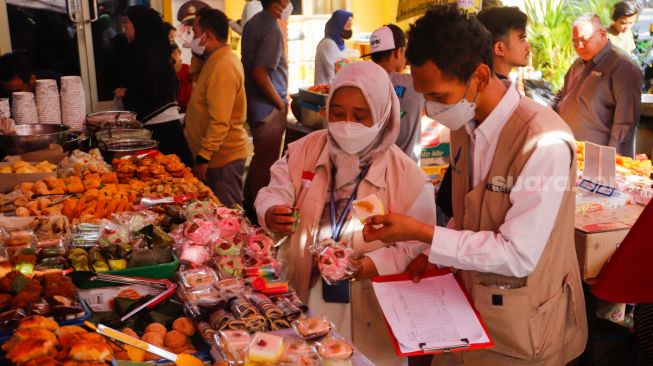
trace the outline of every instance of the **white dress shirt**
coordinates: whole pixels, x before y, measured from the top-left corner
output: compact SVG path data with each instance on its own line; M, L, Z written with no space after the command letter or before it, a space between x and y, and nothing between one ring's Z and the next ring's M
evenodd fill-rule
M256 202L256 209L260 225L266 229L265 214L270 207L277 205L294 205L295 201L293 185L288 169L288 164L286 156L274 163L271 169L271 178L269 186L275 187L274 193L263 190L259 192ZM374 262L379 275L386 275L404 272L414 258L428 248L426 244L416 241L398 242L392 245L371 251L364 254ZM426 222L436 222L436 213L434 197L434 190L432 185L429 181L424 187L405 214ZM343 233L343 237L354 236L351 238L364 247L365 243L362 237L362 224L355 222L352 229L357 231L353 233Z
M561 137L551 136L540 139L510 193L511 207L508 211L504 222L499 228L498 232L488 231L453 230L453 218L447 228L436 227L428 259L437 265L525 278L534 270L550 237L569 178L569 171L573 153L567 143ZM520 97L516 88L510 86L497 106L477 128L475 121L470 121L466 126L470 141L471 164L473 164L472 187L477 187L480 182L489 172L503 127L518 106Z

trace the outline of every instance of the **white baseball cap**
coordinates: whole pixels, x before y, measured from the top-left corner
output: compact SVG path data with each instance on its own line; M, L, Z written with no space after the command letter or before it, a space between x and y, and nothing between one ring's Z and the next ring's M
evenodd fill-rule
M370 44L371 48L369 53L360 57L366 57L372 54L376 53L390 50L394 50L397 46L395 42L395 36L392 29L387 25L378 29L373 32L370 38ZM401 45L398 47L402 47L405 45Z

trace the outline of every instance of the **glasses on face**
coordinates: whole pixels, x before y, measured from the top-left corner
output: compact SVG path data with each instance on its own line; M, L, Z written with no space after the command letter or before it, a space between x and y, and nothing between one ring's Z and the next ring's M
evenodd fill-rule
M598 30L587 36L580 38L573 38L572 41L574 46L578 46L582 44L583 45L587 45L591 40L599 31Z

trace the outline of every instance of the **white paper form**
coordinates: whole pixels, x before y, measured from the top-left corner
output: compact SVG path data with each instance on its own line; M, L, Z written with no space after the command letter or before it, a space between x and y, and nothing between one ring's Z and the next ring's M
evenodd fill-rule
M375 293L386 318L398 343L402 353L407 353L419 351L423 349L445 348L460 345L462 339L467 339L470 344L488 343L489 339L475 313L452 273L446 275L424 278L418 284L411 281L373 282Z

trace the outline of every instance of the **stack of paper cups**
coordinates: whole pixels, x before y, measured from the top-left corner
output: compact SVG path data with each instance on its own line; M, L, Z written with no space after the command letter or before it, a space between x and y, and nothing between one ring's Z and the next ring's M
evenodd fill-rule
M36 93L36 101L37 111L39 119L39 123L48 124L61 124L61 108L59 94L56 82L56 80L50 79L41 79L36 81L36 85L35 89Z
M11 114L16 124L34 124L38 123L38 117L34 94L30 92L13 92L12 97Z
M0 118L10 118L11 114L9 99L7 98L1 98L0 101Z
M69 126L73 130L79 131L84 129L85 118L86 114L85 101L85 94L81 77L77 76L65 76L61 78L61 110L62 120L64 124Z

